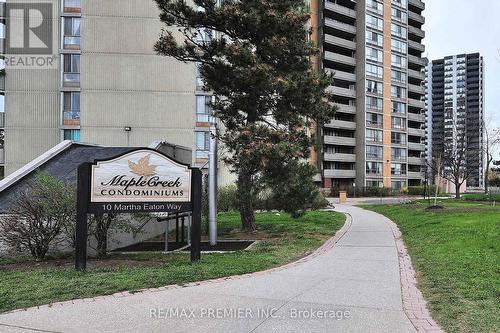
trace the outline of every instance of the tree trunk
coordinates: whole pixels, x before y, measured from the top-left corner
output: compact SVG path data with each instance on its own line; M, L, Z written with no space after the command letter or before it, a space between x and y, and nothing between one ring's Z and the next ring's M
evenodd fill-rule
M97 257L100 258L106 257L107 253L107 242L108 226L108 222L109 216L107 216L99 215L96 219L96 229L95 236L97 243Z
M454 198L459 199L460 199L460 189L461 185L457 182L455 185L456 191L456 197Z
M256 231L255 217L253 205L252 184L251 174L246 170L240 170L237 183L238 187L238 201L240 214L242 225L242 229L252 231Z

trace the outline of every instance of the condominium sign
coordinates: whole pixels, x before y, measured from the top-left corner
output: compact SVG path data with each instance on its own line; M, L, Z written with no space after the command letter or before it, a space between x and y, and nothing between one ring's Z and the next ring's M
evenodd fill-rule
M186 166L178 163L159 153L149 150L137 150L110 160L97 162L91 169L91 195L90 202L95 203L130 203L134 202L147 203L175 203L190 202L191 180L191 170Z

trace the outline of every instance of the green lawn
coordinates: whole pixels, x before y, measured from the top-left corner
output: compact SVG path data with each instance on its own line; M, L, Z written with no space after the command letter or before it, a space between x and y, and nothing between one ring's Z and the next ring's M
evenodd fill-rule
M468 201L485 201L483 202L496 201L500 206L500 194L492 194L491 196L483 193L471 193L469 194L464 194L462 195L462 199Z
M6 266L11 260L0 259L0 312L59 301L109 294L126 290L130 291L173 284L182 284L190 282L259 271L285 264L311 253L330 237L344 224L345 218L342 214L331 212L310 212L296 221L286 214L263 213L256 216L259 233L246 235L248 239L257 238L264 239L249 250L223 254L202 254L201 263L191 264L187 253L164 254L156 253L113 255L112 259L121 260L157 261L157 265L152 267L131 267L123 266L92 268L83 273L77 272L71 267L37 268L21 270L12 270ZM239 227L239 215L234 213L219 214L219 227L222 234Z
M499 332L500 328L500 207L491 207L486 204L451 200L447 200L439 203L445 206L444 210L431 212L425 211L426 203L422 202L415 204L374 206L362 207L384 214L398 224L418 275L419 286L430 306L434 319L448 332Z

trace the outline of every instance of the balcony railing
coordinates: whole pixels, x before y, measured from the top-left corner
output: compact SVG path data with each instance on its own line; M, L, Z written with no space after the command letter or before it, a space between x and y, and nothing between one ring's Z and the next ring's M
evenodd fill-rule
M329 169L325 169L324 172L324 176L327 178L339 178L348 179L355 178L356 176L356 171L354 170L341 170Z
M80 73L64 73L63 76L63 86L68 87L79 87L80 85Z
M64 0L64 12L67 13L81 13L81 0Z
M4 128L5 126L5 112L0 112L0 128Z
M350 154L330 153L325 153L324 155L324 159L325 161L338 162L348 162L352 163L356 162L356 155L354 154Z
M79 50L80 48L81 37L79 36L64 36L64 49Z

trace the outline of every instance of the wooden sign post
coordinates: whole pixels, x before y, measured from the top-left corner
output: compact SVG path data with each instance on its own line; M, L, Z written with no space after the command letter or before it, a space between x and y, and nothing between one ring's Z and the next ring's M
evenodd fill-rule
M92 163L83 163L78 167L77 214L75 258L75 269L82 271L86 269L88 232L87 227L88 214L156 212L165 212L172 213L191 212L192 217L191 236L191 262L200 261L201 245L201 213L202 175L200 170L176 161L161 153L151 149L141 148L106 160L97 160Z

